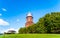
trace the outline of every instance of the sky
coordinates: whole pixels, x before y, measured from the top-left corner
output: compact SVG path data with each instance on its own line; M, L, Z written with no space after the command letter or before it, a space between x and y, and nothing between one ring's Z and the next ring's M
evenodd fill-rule
M11 30L12 29L18 31L20 29L18 28L25 27L26 20L26 16L30 11L32 13L33 17L33 21L34 23L38 22L39 18L43 17L45 14L53 12L60 12L60 0L0 0L0 33L6 32L7 30Z

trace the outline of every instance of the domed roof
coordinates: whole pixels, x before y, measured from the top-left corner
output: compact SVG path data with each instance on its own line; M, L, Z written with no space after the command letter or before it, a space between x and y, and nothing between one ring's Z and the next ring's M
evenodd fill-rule
M28 12L27 16L32 16L31 12Z

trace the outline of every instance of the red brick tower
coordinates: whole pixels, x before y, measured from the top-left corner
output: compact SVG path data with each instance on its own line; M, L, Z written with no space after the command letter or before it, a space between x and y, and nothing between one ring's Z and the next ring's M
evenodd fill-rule
M33 18L31 13L30 12L27 14L26 21L27 19L25 26L26 27L28 27L32 25L33 23Z

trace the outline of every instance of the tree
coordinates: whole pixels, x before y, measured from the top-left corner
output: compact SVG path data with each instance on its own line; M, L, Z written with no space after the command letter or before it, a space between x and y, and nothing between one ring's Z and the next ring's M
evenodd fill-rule
M44 23L46 24L44 24L46 28L48 34L49 33L56 33L60 32L60 12L53 12L50 14L46 14L44 18L45 19ZM59 29L58 30L58 28L59 28Z
M20 28L19 31L19 33L60 33L60 12L52 12L49 14L47 14L43 17L39 19L37 23L30 26L26 28L24 27L25 28Z

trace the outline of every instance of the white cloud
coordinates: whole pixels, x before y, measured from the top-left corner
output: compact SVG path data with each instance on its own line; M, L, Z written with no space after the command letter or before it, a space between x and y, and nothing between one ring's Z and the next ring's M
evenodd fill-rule
M14 30L14 28L10 28L7 30Z
M18 29L14 29L16 30L16 33L18 33Z
M1 29L0 28L0 33L4 33L5 30Z
M2 8L3 11L8 11L4 8Z
M0 19L0 25L7 26L5 25L9 25L10 24L6 21L2 19Z
M0 28L0 33L3 33L3 30L2 32Z

